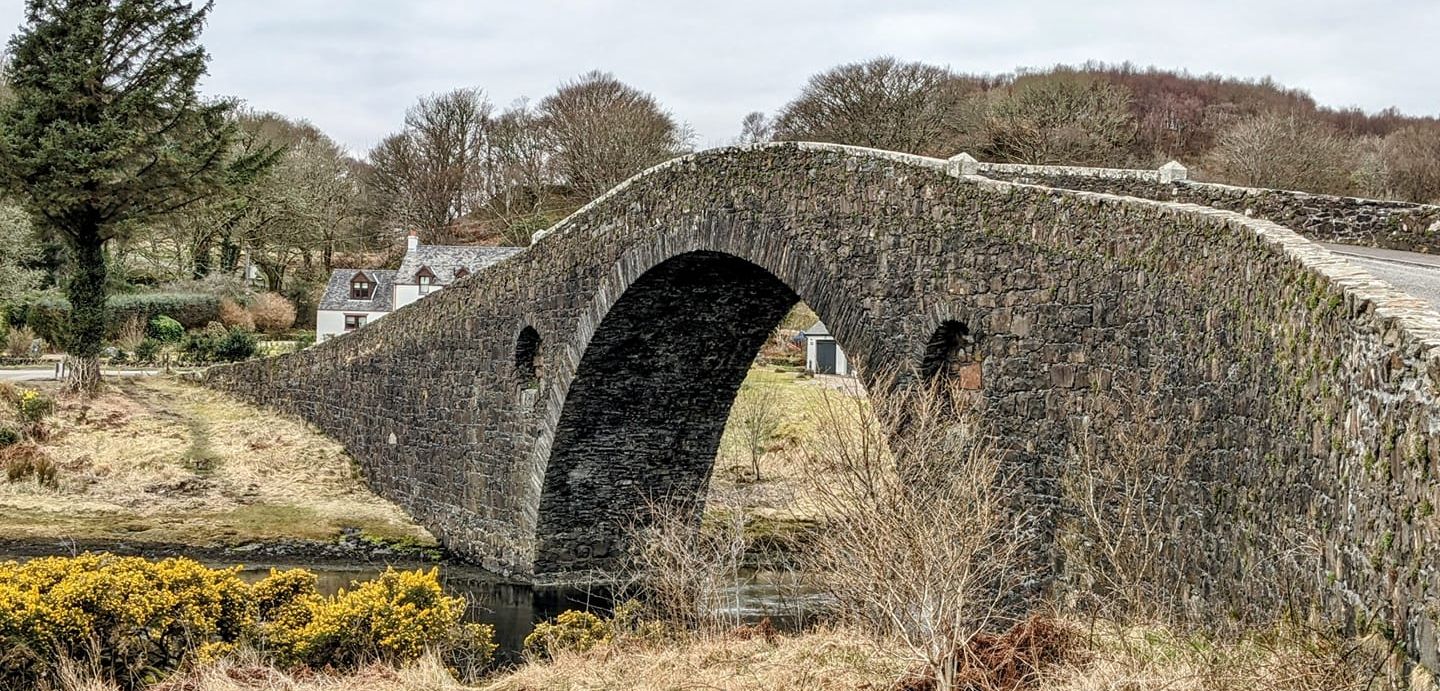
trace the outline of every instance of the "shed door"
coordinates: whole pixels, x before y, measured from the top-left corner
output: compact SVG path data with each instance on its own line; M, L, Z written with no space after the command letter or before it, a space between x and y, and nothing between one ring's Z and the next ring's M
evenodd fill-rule
M836 374L836 349L837 345L835 340L825 339L827 340L817 340L816 347L816 363L815 372L823 374Z

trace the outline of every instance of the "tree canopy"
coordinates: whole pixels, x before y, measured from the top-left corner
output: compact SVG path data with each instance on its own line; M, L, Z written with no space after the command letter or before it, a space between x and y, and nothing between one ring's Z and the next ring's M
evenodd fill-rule
M72 386L89 392L98 385L97 357L103 345L107 263L105 244L146 223L182 209L215 193L234 172L262 165L267 156L229 158L236 132L231 101L201 99L195 87L205 73L207 56L197 40L212 5L195 6L179 0L27 0L24 26L9 42L8 82L13 93L0 114L0 182L24 206L36 223L64 240L69 252L67 292L73 307L66 349L74 361Z

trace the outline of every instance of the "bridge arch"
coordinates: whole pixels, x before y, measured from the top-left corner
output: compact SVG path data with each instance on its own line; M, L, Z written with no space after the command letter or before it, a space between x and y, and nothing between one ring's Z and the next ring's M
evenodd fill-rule
M640 298L707 294L677 290L687 276L710 275L727 295L758 295L754 304L721 303L697 314L740 314L745 325L725 324L727 343L745 344L786 300L773 279L816 309L846 346L873 362L927 363L934 371L979 378L980 401L1034 505L1048 516L1035 537L1041 550L1050 548L1068 510L1061 492L1073 430L1112 391L1144 396L1163 419L1186 427L1195 458L1177 489L1184 539L1161 556L1184 564L1197 596L1251 609L1308 607L1336 620L1377 619L1434 668L1440 604L1440 522L1416 507L1440 503L1440 315L1273 222L1203 207L955 176L944 161L829 145L783 144L705 152L647 170L538 237L533 247L354 333L289 356L211 369L206 381L305 418L345 444L378 490L397 501L459 553L517 576L578 569L609 554L605 543L582 555L578 518L589 514L602 529L612 517L576 491L606 495L600 479L635 480L638 474L598 465L599 449L637 450L635 471L678 488L697 487L699 472L666 477L665 453L682 465L713 457L706 434L665 428L659 404L676 405L652 384L678 375L681 353L649 372L629 355L666 347L647 326L657 307ZM518 404L513 389L517 323L534 325L544 368L530 406ZM684 414L720 412L733 379L736 348L702 352L725 366L700 375L714 387ZM584 426L589 416L638 415L630 429L659 433L661 442ZM656 407L602 406L622 398L607 391L649 395ZM1057 554L1052 581L1063 586L1065 565ZM696 322L698 334L722 327Z
M760 346L800 298L788 285L766 269L733 255L705 250L680 253L649 268L626 287L597 326L572 377L554 431L539 505L536 566L543 573L610 563L621 554L619 542L630 523L641 518L648 502L687 498L701 501L730 406Z

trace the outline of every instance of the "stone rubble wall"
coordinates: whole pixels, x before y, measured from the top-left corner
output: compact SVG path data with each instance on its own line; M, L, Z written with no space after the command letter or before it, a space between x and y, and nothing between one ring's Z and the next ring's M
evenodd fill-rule
M1272 221L1317 241L1426 253L1440 252L1440 206L1259 188L1249 188L1188 180L1167 180L1161 171L1143 170L977 163L978 174L993 179L1034 184L1065 189L1099 192L1164 201L1196 204L1235 212Z
M1050 572L1041 582L1066 587L1066 519L1077 511L1065 491L1079 431L1106 402L1137 399L1179 431L1188 463L1178 473L1162 556L1184 575L1174 587L1237 617L1264 619L1280 612L1312 613L1319 621L1387 630L1414 657L1436 670L1440 593L1436 476L1440 473L1440 315L1277 223L1213 208L953 175L946 161L833 145L788 143L697 153L645 171L538 237L533 247L353 333L292 354L209 369L207 384L304 419L347 446L376 490L396 501L458 553L515 577L613 567L622 559L622 529L655 496L700 503L727 410L767 319L798 297L815 309L870 382L887 367L917 369L937 328L959 322L974 340L980 410L1018 480L1015 489L1040 518L1030 539ZM516 361L517 338L528 326L541 336L538 389Z

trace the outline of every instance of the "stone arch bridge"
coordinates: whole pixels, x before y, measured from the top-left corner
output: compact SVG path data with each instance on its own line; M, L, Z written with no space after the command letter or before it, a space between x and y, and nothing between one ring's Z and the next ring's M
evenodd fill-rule
M971 159L942 160L832 145L789 143L701 152L638 175L537 237L533 247L350 335L286 356L210 369L207 383L305 419L347 446L376 490L398 502L458 553L515 576L564 574L614 562L621 532L646 496L689 496L700 502L729 406L759 346L797 299L811 305L856 362L915 368L942 333L961 331L980 372L978 397L1008 459L1022 470L1028 499L1049 519L1047 548L1066 509L1060 491L1078 421L1114 391L1145 398L1148 411L1184 429L1188 460L1173 521L1186 539L1166 557L1185 560L1196 597L1281 606L1300 601L1336 621L1376 621L1434 669L1440 600L1436 472L1440 469L1440 315L1266 216L1318 237L1424 249L1439 209L1191 183L1175 175L1013 167L977 168Z

